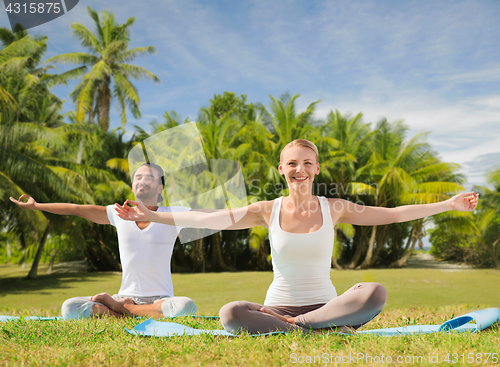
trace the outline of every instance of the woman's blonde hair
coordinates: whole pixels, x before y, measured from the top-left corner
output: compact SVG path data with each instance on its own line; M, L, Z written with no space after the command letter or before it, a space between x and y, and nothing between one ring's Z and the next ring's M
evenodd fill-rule
M285 146L282 150L280 154L280 162L282 162L283 155L284 151L288 149L296 146L300 146L308 148L314 151L317 161L319 161L319 155L318 150L315 144L305 139L296 139L286 145Z

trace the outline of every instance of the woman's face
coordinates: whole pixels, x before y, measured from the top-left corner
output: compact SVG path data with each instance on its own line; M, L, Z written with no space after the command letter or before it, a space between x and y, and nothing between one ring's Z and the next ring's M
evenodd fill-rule
M311 187L314 180L314 176L319 173L320 169L314 151L306 147L296 146L288 149L283 152L283 159L279 166L279 170L280 174L284 175L288 185L291 188L300 188L303 193L311 193L309 187ZM307 192L303 190L307 188Z

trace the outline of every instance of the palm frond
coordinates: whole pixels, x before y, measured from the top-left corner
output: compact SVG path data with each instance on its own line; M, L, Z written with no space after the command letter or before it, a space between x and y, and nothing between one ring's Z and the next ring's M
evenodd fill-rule
M88 65L92 65L98 62L99 58L93 55L87 53L81 52L71 52L73 53L68 53L54 56L45 61L45 63L51 63L60 64L58 63L67 64L75 64Z
M497 169L487 174L487 182L491 184L491 183L496 184L500 184L500 169Z
M161 82L159 78L155 75L150 72L146 69L138 66L126 64L119 64L119 69L121 73L122 73L124 77L131 77L138 80L143 79L151 80L158 84Z
M66 194L75 194L79 198L77 202L82 203L93 203L90 193L91 189L84 177L77 173L64 167L60 166L46 166L49 168L61 179L67 188L65 191L60 193L61 198L66 199Z
M106 162L106 166L111 168L113 169L117 169L123 172L128 173L129 171L129 167L128 160L123 158L112 158Z
M354 237L355 231L354 227L350 224L342 223L337 223L336 226L338 230L339 230L350 240Z
M49 84L50 87L60 84L67 84L68 79L69 80L73 80L78 78L85 74L87 71L87 67L86 65L68 71L58 75L55 75L51 80Z
M101 44L100 40L102 40L102 30L98 14L88 6L87 11L90 17L94 20L98 34L98 38L84 26L79 23L74 23L70 26L73 28L73 32L80 40L85 47L87 47L97 54L101 51Z
M461 191L465 190L459 183L451 182L443 182L437 181L435 182L426 182L417 184L413 186L413 190L418 193L433 193L447 195L452 195L460 192Z
M444 177L449 174L455 171L459 168L459 165L455 163L441 162L429 165L425 165L421 168L415 171L411 172L412 177L413 177L418 181L422 181L426 180L431 177Z
M121 53L117 59L117 62L124 63L122 62L127 62L131 61L140 56L150 55L156 53L156 48L153 46L150 46L146 47L140 47L134 48L125 52Z

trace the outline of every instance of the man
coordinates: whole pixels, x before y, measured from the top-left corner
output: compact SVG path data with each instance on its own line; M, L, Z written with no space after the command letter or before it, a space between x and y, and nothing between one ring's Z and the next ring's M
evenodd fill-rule
M155 317L171 317L196 314L197 309L193 301L186 297L174 297L170 265L173 249L180 227L148 222L129 222L118 217L114 206L81 205L64 203L40 204L27 195L23 195L17 200L9 198L23 209L42 210L54 214L79 216L99 224L110 224L116 227L122 268L122 282L118 294L112 296L103 293L90 297L77 297L66 300L62 306L62 317L70 319L86 318L93 316L111 315L117 317L125 315ZM164 173L160 166L147 163L139 167L133 176L132 190L137 200L143 203L149 210L170 212L179 211L190 211L188 207L158 207L157 203L161 200L161 193L164 187ZM29 200L25 204L22 200L23 196Z

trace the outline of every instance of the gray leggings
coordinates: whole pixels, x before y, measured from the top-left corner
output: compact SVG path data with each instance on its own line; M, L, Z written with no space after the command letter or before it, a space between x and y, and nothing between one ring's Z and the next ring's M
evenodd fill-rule
M252 334L258 334L276 331L291 331L298 330L308 334L313 332L313 330L338 326L350 326L356 329L368 322L380 313L386 301L387 291L383 286L377 283L358 283L341 295L324 304L301 306L264 306L280 315L288 317L295 317L295 325L283 321L273 316L259 311L262 305L245 301L232 302L222 307L219 313L221 321L226 331L234 334L246 331Z
M193 315L197 312L197 308L193 301L186 297L167 297L163 296L145 297L138 297L119 295L113 295L112 297L117 300L125 298L130 298L137 304L151 304L158 300L162 300L161 309L165 317L172 317ZM91 301L91 297L75 297L67 300L63 303L61 311L63 318L68 319L90 318L92 311L92 307L95 305L104 305L101 303Z

